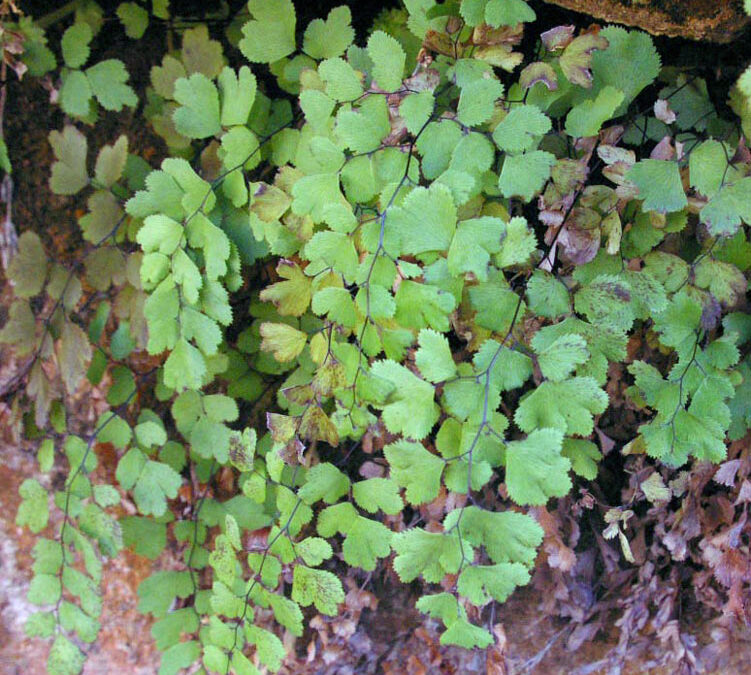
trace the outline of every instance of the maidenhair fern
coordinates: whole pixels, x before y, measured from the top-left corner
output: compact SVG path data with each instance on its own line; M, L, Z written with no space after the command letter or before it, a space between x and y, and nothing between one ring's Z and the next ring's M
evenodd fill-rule
M345 597L340 576L346 567L372 572L391 564L402 582L422 581L419 609L446 625L440 642L470 648L492 645L483 610L528 582L545 532L527 508L570 493L574 481L594 479L601 454L593 432L609 403L606 387L628 363L630 405L640 411L641 426L627 448L669 465L724 459L727 429L737 438L748 428L748 359L739 348L751 338L748 315L741 312L751 264L751 158L736 123L717 114L702 81L665 69L648 35L618 27L581 31L565 25L541 33L533 61L514 50L535 26L535 12L522 0L405 1L407 12L391 14L359 46L347 6L299 27L292 0L251 0L226 35L247 63L231 63L205 25L189 28L150 73L142 114L170 150L157 169L130 152L125 135L91 154L85 126L125 106L141 108L121 60L91 61L100 21L81 11L62 34L56 98L69 120L49 138L55 157L49 185L56 194L85 197L86 211L79 219L85 248L72 268L49 260L39 235L25 231L8 272L16 295L0 339L28 358L18 410L40 441L39 469L67 466L67 479L52 496L58 515L48 529L47 489L33 479L22 484L18 523L39 533L29 600L45 608L28 620L28 633L51 639L50 673L77 674L99 629L101 561L127 546L154 560L169 542L180 546L183 567L155 572L139 588L139 610L154 616L152 631L166 675L201 663L208 672L246 674L279 669L286 655L281 631L300 637L312 612L336 616ZM109 409L87 436L76 435L65 421L65 404L86 381L105 390ZM151 15L136 2L122 3L116 12L130 39L169 16L166 2L154 2ZM53 69L55 59L39 29L26 19L19 22L32 75ZM97 442L111 443L118 456L113 484L94 477ZM747 70L730 96L747 136L751 94ZM231 476L236 495L220 499L208 488L220 471ZM190 475L192 507L187 512L169 508ZM269 405L262 424L249 428L248 408L260 398ZM362 473L358 444L368 447L370 469ZM125 497L136 508L128 516L112 509ZM638 335L647 346L636 358L629 344Z

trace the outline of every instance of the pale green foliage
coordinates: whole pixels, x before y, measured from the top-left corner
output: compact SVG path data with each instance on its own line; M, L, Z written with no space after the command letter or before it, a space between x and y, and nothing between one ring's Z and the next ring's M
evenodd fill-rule
M125 2L118 5L117 14L121 21L127 36L133 39L140 39L143 35L149 23L149 14L147 10L134 2Z
M68 28L65 32L61 40L61 47L63 58L67 66L71 68L80 68L88 59L90 51L89 44L93 38L93 34L89 24L82 22L77 22Z
M735 126L717 115L704 83L664 69L648 35L616 27L550 36L524 70L513 40L536 15L524 0L406 1L409 16L395 28L385 21L357 46L347 6L300 27L292 0L251 0L226 33L240 51L230 56L203 24L183 31L179 44L151 68L147 99L140 106L121 60L89 61L103 17L92 5L62 32L59 105L72 121L50 134L52 192L80 196L84 259L71 269L48 258L42 238L26 230L7 272L15 294L0 339L30 361L25 395L34 403L23 423L45 437L36 457L47 472L61 456L69 468L64 486L51 497L43 479L23 482L17 522L34 532L65 523L36 546L30 602L58 606L30 617L27 633L51 639L50 672L75 675L84 667L80 642L92 642L99 631L101 560L128 546L154 560L168 544L183 553L182 568L156 571L139 587L139 609L154 616L152 635L163 654L160 675L198 668L243 674L282 668L286 642L269 629L269 618L297 637L315 612L335 617L346 597L341 578L347 566L379 574L393 553L393 569L402 581L425 584L417 608L444 623L441 644L486 648L495 638L469 619L528 582L545 532L527 509L569 494L575 481L595 480L602 454L597 444L611 384L626 362L634 383L626 394L643 415L630 447L668 465L724 459L726 433L740 439L749 427L748 315L740 310L748 288L751 170ZM136 139L123 135L93 149L83 126L125 106L138 108L169 150L157 169L131 153ZM87 379L111 408L85 438L68 432L64 408ZM154 17L169 19L169 3L123 2L116 11L126 35L138 40ZM42 32L24 20L25 62L35 75L55 67ZM117 453L116 486L92 483L100 441ZM751 117L747 72L729 98L744 125ZM639 95L659 97L676 118L633 112ZM664 498L666 487L653 478L640 483L653 501ZM136 511L118 519L113 511L123 497ZM432 522L409 527L405 508ZM458 14L467 26L448 33L450 13ZM424 36L428 58L414 62ZM359 464L359 444L371 459ZM50 503L65 516L50 519Z
M128 74L122 61L115 59L103 60L81 71L90 57L90 44L95 35L90 24L83 21L77 21L65 31L61 41L63 59L69 70L65 71L60 92L60 103L64 111L70 115L92 123L96 119L97 103L106 110L119 111L125 106L134 107L138 101L133 89L127 84ZM132 5L138 9L134 3L123 3L120 7L127 18L128 29L134 33L143 32L138 24L139 18L134 18Z
M535 194L539 192L550 175L551 169L555 162L555 156L545 151L536 150L517 155L506 155L498 182L498 186L505 197L519 197L524 201L531 201Z
M303 42L303 51L314 59L324 59L338 56L345 52L355 38L354 31L350 24L351 20L351 12L348 6L341 6L332 9L326 19L315 19L309 23L305 31Z
M749 206L749 198L751 194L751 177L746 177L732 184L724 185L701 211L701 220L706 223L709 230L714 236L730 236L736 233L742 222L748 224L751 220L751 210Z
M420 345L415 357L416 363L424 378L432 382L438 382L448 379L455 374L456 368L447 339L432 329L423 329L420 333L418 338Z
M394 91L401 86L406 55L400 44L391 36L381 31L377 31L369 36L367 48L369 55L373 63L373 76L380 88L386 91Z
M412 442L405 441L391 444L384 449L384 453L389 463L393 480L402 487L406 488L405 495L408 502L414 504L419 504L432 501L438 495L444 463L440 458L432 454L420 444Z
M292 599L304 607L314 604L321 613L331 615L337 615L337 605L344 600L344 593L339 580L331 572L315 569L302 565L296 565L292 589Z
M726 402L736 394L728 370L737 363L740 355L736 346L734 333L713 342L705 349L700 348L701 320L699 304L683 294L676 296L667 309L658 316L657 328L662 342L675 348L680 358L665 377L654 367L642 361L635 362L630 368L635 377L635 385L647 404L656 411L655 418L640 428L649 454L669 464L679 465L685 462L690 454L700 459L718 462L725 458L724 438L731 421L731 412Z
M133 490L133 495L140 512L146 515L160 516L166 511L166 498L174 498L182 481L179 475L169 466L163 463L147 459L144 453L137 449L131 449L121 460L118 465L117 474L118 481L124 488Z
M50 187L56 194L74 194L84 188L89 181L86 165L87 142L85 136L73 126L66 126L62 133L52 130L49 139L57 160L53 165L50 180Z
M457 109L457 116L460 122L468 126L478 126L488 121L493 114L495 103L503 94L503 84L494 77L484 77L480 76L461 84L461 93Z
M623 100L624 94L610 85L602 89L594 100L586 100L573 107L566 118L566 132L575 137L582 137L595 136L600 130L604 122L613 117L616 110Z
M461 15L469 25L474 26L484 23L497 27L504 25L512 26L522 22L534 21L536 15L526 2L522 0L462 0L460 11Z
M47 274L47 257L40 239L34 232L28 231L20 236L18 243L18 250L8 269L8 275L13 284L15 295L20 298L27 298L38 294L44 286Z
M294 7L291 0L250 0L247 7L254 18L243 26L243 36L239 46L248 61L268 63L278 60L288 55L295 50L295 32L296 20Z
M509 443L506 452L506 481L510 496L519 504L545 504L551 496L563 496L571 489L571 481L567 474L571 463L561 455L561 445L564 433L551 428L543 428L530 433L525 440Z
M19 506L16 518L16 523L21 526L26 525L32 532L37 533L46 527L49 518L48 505L48 497L47 492L35 479L26 479L19 488L19 493L23 500Z
M665 160L647 159L636 164L627 172L626 177L637 185L639 193L639 198L644 200L642 207L645 211L656 211L660 212L679 211L687 205L687 200L681 182L677 163Z
M538 139L550 130L551 126L550 119L534 106L523 105L511 109L507 116L497 125L493 133L493 139L502 150L509 152L519 152L527 150L533 147Z
M402 433L405 437L420 440L428 434L437 420L439 412L438 407L433 401L434 397L433 387L415 375L405 367L390 360L376 362L371 369L372 376L380 381L380 386L386 385L391 390L383 402L373 404L383 409L383 420L391 433Z
M190 138L203 138L214 135L221 130L219 99L216 87L207 77L200 73L195 73L188 78L179 78L174 85L174 99L183 106L176 109L174 115L175 126L178 132Z

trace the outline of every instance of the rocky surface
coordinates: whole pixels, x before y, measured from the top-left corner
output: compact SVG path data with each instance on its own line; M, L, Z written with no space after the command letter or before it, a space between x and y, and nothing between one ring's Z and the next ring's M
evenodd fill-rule
M743 10L742 3L735 0L544 0L547 2L606 21L638 27L652 34L686 38L696 40L725 43L735 40L750 26L751 20Z

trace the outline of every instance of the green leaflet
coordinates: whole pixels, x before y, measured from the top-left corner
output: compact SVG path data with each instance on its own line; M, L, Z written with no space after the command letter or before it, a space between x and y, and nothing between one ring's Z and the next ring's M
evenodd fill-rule
M432 382L437 382L448 379L456 373L456 367L452 357L448 341L436 331L429 329L423 329L418 336L420 346L415 357L416 363L424 378Z
M458 605L456 598L447 593L424 596L417 603L417 608L432 616L440 617L448 629L442 635L440 640L441 644L453 644L469 649L476 647L484 648L492 644L492 637L488 631L472 624L466 618L466 611Z
M423 92L409 94L403 100L399 108L400 115L404 118L408 131L413 134L417 134L428 121L432 114L434 106L434 99L433 94L429 91L421 91Z
M353 496L358 505L366 511L373 513L379 509L390 515L400 512L404 505L400 496L397 483L391 479L381 478L373 478L357 482L353 486Z
M518 216L511 219L506 226L506 236L503 241L499 252L494 259L499 269L527 262L537 246L537 240L534 233L524 218Z
M307 503L312 504L322 499L329 504L333 504L349 490L350 482L344 474L331 464L322 462L309 470L306 477L306 483L298 493L301 499Z
M91 102L92 92L90 83L85 74L77 69L66 74L60 92L60 98L61 106L67 114L76 117L85 117L89 115L91 111Z
M65 31L61 40L61 46L63 58L66 64L70 68L79 68L87 62L90 52L89 44L94 36L90 26L84 22L76 22Z
M122 61L115 59L109 59L98 63L88 68L85 72L93 95L104 109L111 111L119 111L124 107L134 107L137 102L137 97L133 89L126 83L129 76Z
M521 22L533 21L536 17L534 12L524 0L512 0L508 3L501 0L462 0L460 10L461 15L469 25L474 26L486 22L494 27L505 25L513 26Z
M127 489L133 489L133 495L141 513L148 515L162 515L166 509L166 498L174 498L182 481L179 475L170 467L165 464L147 459L143 452L137 449L131 449L119 462L117 470L117 477L120 484Z
M331 537L336 531L346 536L341 550L345 560L349 565L367 570L374 570L378 559L388 556L391 551L390 543L392 535L391 531L381 523L360 516L352 505L348 503L344 503L324 509L319 516L317 527L319 534L326 537Z
M536 556L536 549L542 541L543 533L542 528L529 516L512 511L494 512L486 511L474 506L467 506L462 513L460 509L449 512L444 521L444 528L450 530L458 525L461 536L475 546L483 546L493 563L520 563L530 567ZM459 522L460 512L462 517Z
M696 340L689 356L683 356L665 378L652 366L641 361L635 362L630 368L636 379L636 384L647 404L656 411L655 417L648 423L639 428L650 454L669 464L679 465L685 462L690 454L706 460L717 462L725 458L724 436L731 422L731 412L726 402L735 394L726 370L737 362L739 354L732 341L722 338L700 350Z
M611 86L607 86L602 89L593 101L584 101L573 108L569 113L566 120L566 131L574 137L586 137L596 135L604 123L612 117L624 98L624 93Z
M552 319L569 312L571 308L569 292L565 285L548 273L536 269L526 286L528 308L533 312Z
M19 493L23 500L20 505L16 517L16 523L20 526L26 525L34 533L39 532L46 527L49 516L46 491L39 482L33 479L26 479L19 489Z
M50 180L50 187L56 194L75 194L86 186L89 180L86 165L87 142L85 136L73 126L67 125L62 133L55 131L50 132L49 140L58 161L53 165Z
M597 476L598 470L598 461L603 457L595 444L589 441L579 439L565 438L563 442L562 455L571 461L571 467L574 473L587 479L592 480Z
M509 197L517 196L526 201L530 201L536 193L540 191L550 175L550 171L555 162L555 156L545 151L536 150L513 156L506 156L499 179L498 185L504 196Z
M492 600L504 602L518 586L526 585L530 579L528 570L519 563L502 563L494 565L466 567L459 576L457 587L459 594L467 598L474 604L480 606Z
M699 336L698 332L701 324L702 308L699 302L684 292L679 292L674 295L663 311L659 313L656 328L660 335L660 341L667 346L674 348L682 359L689 358L697 342Z
M355 34L351 24L351 13L349 7L341 6L331 10L326 20L320 19L315 19L308 24L303 39L303 51L315 59L324 59L338 56L345 52L354 39Z
M504 90L503 85L495 78L478 78L462 86L462 90L458 105L457 114L459 121L468 126L478 126L488 121L492 115L496 101L503 96Z
M327 571L315 569L301 565L295 566L292 590L292 599L302 606L308 606L314 604L317 610L328 615L336 615L338 604L344 601L344 593L341 584L335 575Z
M700 214L702 221L706 223L711 233L717 236L729 236L734 234L743 222L748 223L751 219L751 212L748 206L748 199L751 194L751 177L746 177L734 183L722 187L703 209Z
M479 375L488 375L489 383L502 391L512 390L520 387L525 383L532 373L532 363L529 357L517 351L503 347L495 340L490 339L484 342L474 357L475 372Z
M138 39L142 37L149 23L149 12L134 2L123 2L118 6L117 15L122 23L127 36L132 39Z
M391 470L391 478L399 485L406 488L405 496L408 502L414 504L419 504L432 501L438 494L444 463L440 458L432 454L421 445L413 442L402 441L389 445L384 449L384 453L389 463Z
M336 133L340 140L355 153L367 153L378 149L383 139L388 135L390 128L387 105L385 99L381 96L369 96L356 108L351 109L341 108L336 117Z
M387 215L387 224L391 230L397 232L401 242L400 248L402 253L411 254L445 250L449 247L456 225L456 211L449 189L435 184L428 189L419 187L412 191L403 202L401 206L392 208Z
M449 120L440 121L430 122L417 140L416 145L422 157L422 170L425 178L433 180L438 177L449 165L453 153L462 137L461 127ZM405 97L405 104L408 99Z
M245 631L249 642L255 645L261 662L268 666L273 671L278 670L281 666L286 652L281 640L274 634L266 630L256 626L252 626Z
M157 571L142 581L138 589L139 600L139 611L151 613L156 617L161 617L165 616L170 606L176 597L185 598L193 591L189 573L185 571L168 571Z
M576 377L559 382L545 382L523 398L515 414L515 421L522 430L529 432L535 429L550 428L557 429L568 435L589 435L593 428L593 415L603 412L607 406L608 398L604 391L598 388L595 381L588 377Z
M500 148L507 152L522 152L532 149L541 136L549 131L551 127L550 119L535 106L527 105L511 108L507 116L498 124L493 132L493 139Z
M201 73L195 73L188 78L180 78L175 81L174 88L175 100L182 105L175 110L173 117L176 129L184 135L190 138L203 138L217 134L221 130L219 95L213 83Z
M460 222L450 245L447 259L449 271L456 276L466 272L472 272L480 281L486 281L488 274L488 265L492 254L498 254L501 250L502 242L506 234L506 225L500 218L484 217Z
M431 327L439 331L445 331L448 327L448 315L455 306L456 301L452 294L434 286L404 280L400 285L395 297L397 303L395 318L398 323L406 327L415 328Z
M406 437L418 440L424 438L430 431L438 418L439 412L438 406L434 402L434 392L433 387L410 372L407 368L390 360L385 360L374 363L371 369L372 376L393 387L393 391L384 402L374 404L383 409L383 421L392 433L402 433Z
M394 91L401 86L402 78L406 56L403 49L396 39L382 31L376 31L369 36L367 47L369 55L373 63L373 77L381 89L388 91Z
M550 380L559 381L566 379L577 366L586 362L589 357L586 341L581 335L571 334L560 337L538 352L538 364L544 377ZM531 343L535 348L535 339Z
M561 455L562 432L555 429L539 429L530 433L525 440L509 443L506 452L506 483L511 497L519 504L545 504L551 496L563 496L568 493L571 487L571 481L567 474L571 463Z
M664 213L670 211L679 211L687 205L687 200L681 182L677 163L665 160L647 159L637 163L626 174L627 178L635 183L639 191L639 197L644 200L642 207L645 211L652 210Z
M728 148L721 142L711 139L702 143L693 150L689 157L689 165L691 185L697 189L700 193L710 198L716 195L725 182L732 183L738 178L743 177L738 175L736 168L728 163Z
M240 49L248 60L252 62L270 63L278 60L290 54L295 48L295 33L296 19L294 6L291 0L250 0L247 7L254 18L243 26L242 30L243 36L239 44Z
M642 31L628 31L620 27L608 26L597 34L608 42L607 49L597 49L592 56L593 87L597 92L602 87L614 87L624 93L624 98L616 112L619 116L625 109L626 105L632 101L640 91L653 82L659 73L661 65L661 61L650 36Z
M426 582L438 583L447 573L452 574L457 572L461 564L462 554L458 538L447 534L427 532L418 528L413 528L400 533L393 537L393 547L396 553L394 560L394 568L402 581L409 582L421 575ZM465 543L465 548L470 545Z
M246 124L255 99L257 83L254 75L247 66L242 66L236 74L231 68L224 68L218 78L218 84L222 99L221 116L221 125L227 127Z
M300 93L300 106L305 115L307 122L317 131L325 129L335 107L335 102L322 91L312 89L308 89Z
M322 62L319 67L319 74L326 86L326 94L336 101L351 101L357 99L362 93L362 84L360 78L354 68L346 61L338 57L333 57Z
M48 670L55 675L78 675L82 670L85 660L85 655L80 649L63 635L59 635L55 639L50 650L47 663Z
M523 317L525 310L524 304L514 292L507 288L505 280L500 273L496 273L486 282L470 288L469 295L472 307L477 311L476 320L479 326L501 333L507 332L512 328L515 318Z
M586 316L593 325L601 325L612 332L625 332L631 327L634 317L630 284L624 280L613 275L599 275L575 294L575 309Z

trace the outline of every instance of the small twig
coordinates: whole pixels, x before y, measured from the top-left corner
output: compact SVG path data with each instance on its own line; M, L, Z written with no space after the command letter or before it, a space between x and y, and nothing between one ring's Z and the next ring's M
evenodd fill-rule
M65 18L76 10L78 3L76 0L72 0L61 7L48 13L35 21L36 25L42 29L46 29Z
M572 625L567 625L554 634L540 650L523 664L522 665L519 671L519 675L523 675L527 673L531 673L539 664L559 639L566 631L571 629Z

